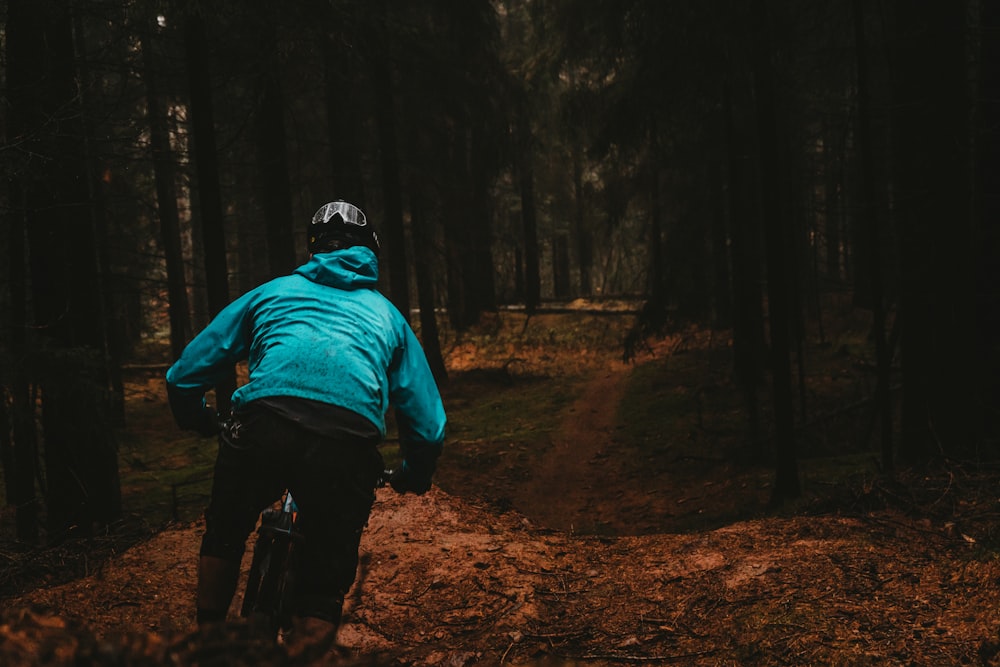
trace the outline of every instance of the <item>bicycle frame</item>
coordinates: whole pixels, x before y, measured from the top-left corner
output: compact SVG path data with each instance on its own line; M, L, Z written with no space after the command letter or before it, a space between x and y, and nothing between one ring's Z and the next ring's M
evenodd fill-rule
M296 547L303 541L302 535L294 530L297 510L292 494L286 490L279 509L271 508L262 512L240 615L248 620L273 639L279 630L289 628L291 623L291 602L295 581L295 569L294 564Z
M281 631L291 628L292 614L291 604L296 582L296 569L297 549L304 543L304 537L295 530L297 507L290 491L286 490L281 500L280 507L267 509L262 512L240 615L249 620L252 630L274 640ZM394 471L386 469L376 482L376 488L386 487Z

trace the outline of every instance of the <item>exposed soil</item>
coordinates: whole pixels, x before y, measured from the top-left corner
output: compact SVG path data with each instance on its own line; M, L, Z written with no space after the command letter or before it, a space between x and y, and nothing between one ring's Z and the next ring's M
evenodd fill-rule
M965 501L967 524L953 514L893 510L884 501L796 516L766 515L692 533L653 531L666 517L710 511L712 504L764 504L769 489L755 484L735 484L731 469L718 466L698 477L646 480L624 473L614 436L615 410L628 368L605 359L537 461L530 479L506 486L509 507L499 508L495 498L435 489L420 498L381 490L362 547L362 566L338 641L366 664L464 665L479 664L763 664L878 664L925 665L996 664L1000 649L1000 560L982 544L998 505L995 479L952 471L908 479L911 487L874 483L863 491L870 498L900 494L917 500L921 488L954 510ZM196 522L171 527L104 563L95 573L67 584L40 588L6 603L0 627L0 665L291 664L278 649L243 642L237 623L225 646L193 635L194 565L202 524ZM961 488L976 498L954 501Z
M601 485L609 478L618 478L613 469L607 469L614 463L609 454L615 423L615 409L621 397L626 369L620 364L610 364L609 370L599 370L552 438L552 445L534 467L533 475L526 482L513 487L514 504L540 525L562 531L577 532L582 525L591 525L595 516L611 519L622 516L620 504L611 511L603 510L597 505L611 500L602 493Z
M698 534L603 538L537 528L513 511L498 516L489 509L435 490L421 498L401 497L383 490L364 542L362 573L338 640L359 655L380 656L380 664L528 664L560 657L570 664L676 663L698 665L735 664L986 664L996 655L1000 602L1000 565L995 558L976 558L963 537L887 514L867 517L822 516L750 521ZM91 641L92 632L140 654L197 665L201 644L190 638L195 552L201 527L195 524L168 530L107 563L98 573L70 584L39 590L8 605L0 650L0 662L6 665L65 664ZM241 650L255 656L248 664L268 662L258 647L233 641L228 646L230 664L240 664ZM50 611L31 614L23 610L29 603ZM106 655L121 657L105 646Z

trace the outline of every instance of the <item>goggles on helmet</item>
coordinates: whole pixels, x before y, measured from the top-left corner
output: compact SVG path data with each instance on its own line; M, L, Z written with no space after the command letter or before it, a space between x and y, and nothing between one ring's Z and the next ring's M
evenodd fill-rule
M372 226L368 224L365 214L356 206L342 200L337 200L321 206L312 217L308 235L308 245L310 253L325 252L342 249L357 245L362 245L371 249L378 256L380 248L379 238Z
M325 204L313 215L312 224L325 224L331 220L334 216L339 214L344 223L361 227L367 226L367 220L365 214L357 207L347 202L341 201L336 201Z

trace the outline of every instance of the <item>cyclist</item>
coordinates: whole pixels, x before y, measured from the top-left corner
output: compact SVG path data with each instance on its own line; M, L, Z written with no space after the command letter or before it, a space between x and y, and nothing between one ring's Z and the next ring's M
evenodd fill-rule
M197 620L200 627L224 620L235 592L245 543L261 511L289 488L299 507L297 526L306 539L295 602L293 636L331 642L341 617L343 600L356 576L359 543L375 499L374 490L385 466L377 446L385 435L388 405L394 405L404 463L389 482L397 492L423 494L429 489L444 437L446 419L440 395L419 342L400 312L377 290L379 239L361 209L340 199L320 207L308 226L309 260L290 275L274 279L234 300L191 342L166 374L170 407L179 426L209 436L219 432L217 415L205 403L205 392L223 378L237 361L248 360L248 381L232 394L232 415L222 429L198 567Z

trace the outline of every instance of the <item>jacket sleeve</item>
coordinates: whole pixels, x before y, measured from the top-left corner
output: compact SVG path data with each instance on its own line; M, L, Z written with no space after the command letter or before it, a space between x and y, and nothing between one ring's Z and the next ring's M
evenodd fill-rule
M409 325L403 322L403 343L389 372L390 402L395 406L400 437L404 455L417 449L433 451L435 459L445 438L446 418L439 391L421 346Z
M216 316L209 325L189 343L178 360L167 370L166 377L168 396L175 419L182 428L197 428L204 420L204 393L222 380L235 363L246 357L249 347L249 318L253 291L231 303Z

